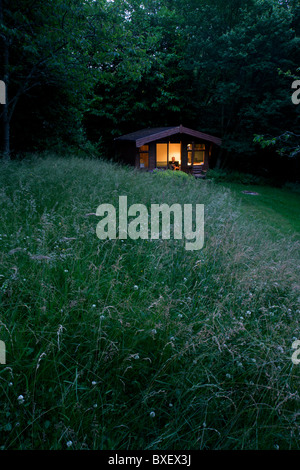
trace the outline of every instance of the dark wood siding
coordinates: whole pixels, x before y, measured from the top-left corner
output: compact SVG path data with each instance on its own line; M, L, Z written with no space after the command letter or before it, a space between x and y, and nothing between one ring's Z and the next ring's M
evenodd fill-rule
M151 142L149 145L149 170L153 170L155 168L156 164L156 144L155 142Z

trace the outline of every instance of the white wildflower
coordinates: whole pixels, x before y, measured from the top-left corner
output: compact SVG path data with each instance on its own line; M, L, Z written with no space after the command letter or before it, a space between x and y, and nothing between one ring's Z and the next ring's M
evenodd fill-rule
M153 411L150 412L150 417L153 418L155 417L155 412Z
M24 399L23 395L19 395L18 398L18 400L19 404L23 404L25 400Z

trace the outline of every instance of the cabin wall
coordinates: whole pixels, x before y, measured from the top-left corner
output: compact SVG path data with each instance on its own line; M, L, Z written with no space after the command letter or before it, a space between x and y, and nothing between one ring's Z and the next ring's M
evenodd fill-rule
M209 160L210 148L210 144L207 142L205 146L205 151L204 162L202 168L203 171L207 171L209 168Z
M156 168L156 143L177 143L181 142L181 170L187 173L192 173L192 168L194 167L188 165L188 156L187 145L193 143L205 143L205 151L204 162L201 168L206 172L209 168L209 163L210 155L214 146L212 143L186 135L176 135L157 140L149 143L149 157L148 170L152 170ZM139 149L135 147L135 142L127 141L118 141L116 147L116 154L117 158L125 163L135 166L136 168L140 168L140 158Z
M149 170L153 170L156 166L156 142L153 142L149 143Z

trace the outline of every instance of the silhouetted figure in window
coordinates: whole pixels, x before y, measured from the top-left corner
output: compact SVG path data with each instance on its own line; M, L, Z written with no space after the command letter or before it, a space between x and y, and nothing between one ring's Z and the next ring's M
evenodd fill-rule
M172 161L170 162L169 163L169 167L173 170L179 170L179 162L177 161L175 161L175 157L172 157Z

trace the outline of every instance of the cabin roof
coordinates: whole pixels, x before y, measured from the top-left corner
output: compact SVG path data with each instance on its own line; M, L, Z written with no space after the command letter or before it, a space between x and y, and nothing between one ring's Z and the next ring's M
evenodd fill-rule
M181 125L180 126L152 128L143 129L138 131L121 136L114 140L121 141L128 141L135 142L137 148L142 146L150 142L157 140L176 134L184 134L192 136L203 140L208 141L220 146L222 142L220 138L194 130L185 127Z

